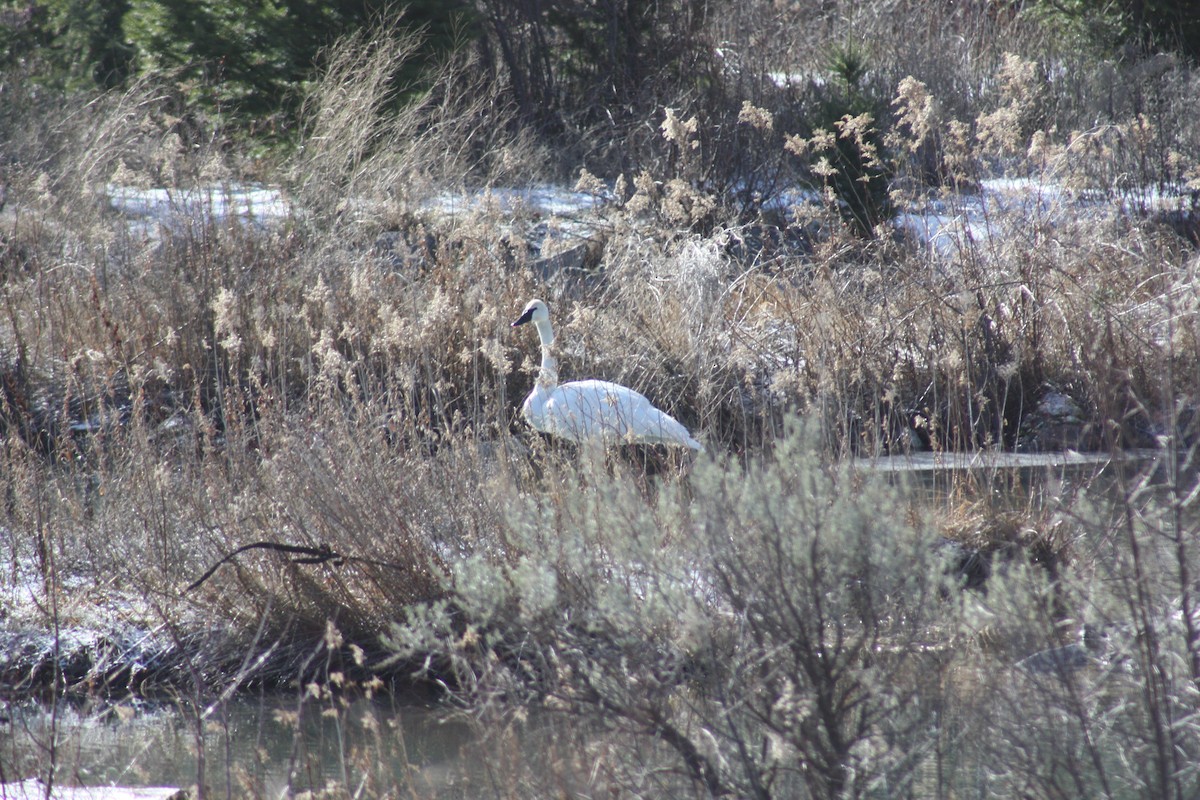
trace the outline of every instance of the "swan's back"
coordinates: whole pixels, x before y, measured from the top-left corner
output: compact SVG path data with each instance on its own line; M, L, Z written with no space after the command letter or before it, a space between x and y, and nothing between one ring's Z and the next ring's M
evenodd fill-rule
M534 428L576 441L598 438L618 443L658 443L680 445L699 450L704 449L677 420L657 408L644 396L635 390L611 382L596 380L585 380L560 385L550 390L535 390L526 401L523 411Z

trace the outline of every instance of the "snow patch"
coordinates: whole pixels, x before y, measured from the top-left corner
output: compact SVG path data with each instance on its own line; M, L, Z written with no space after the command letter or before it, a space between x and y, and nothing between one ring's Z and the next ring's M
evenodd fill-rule
M111 207L129 219L131 230L153 235L157 226L172 228L185 228L218 220L236 219L243 222L262 226L287 219L293 214L293 207L279 188L255 185L237 186L202 186L188 189L141 188L115 185L108 185L106 192Z

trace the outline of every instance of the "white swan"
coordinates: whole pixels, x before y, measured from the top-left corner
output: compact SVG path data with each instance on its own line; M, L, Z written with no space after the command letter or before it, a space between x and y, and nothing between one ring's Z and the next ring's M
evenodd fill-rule
M645 396L625 386L600 380L585 380L558 385L557 363L551 351L554 337L547 305L540 298L530 301L512 327L534 322L542 347L541 367L534 389L523 403L522 414L534 429L578 442L596 439L620 443L658 443L683 446L703 452L703 447L682 424L653 405Z

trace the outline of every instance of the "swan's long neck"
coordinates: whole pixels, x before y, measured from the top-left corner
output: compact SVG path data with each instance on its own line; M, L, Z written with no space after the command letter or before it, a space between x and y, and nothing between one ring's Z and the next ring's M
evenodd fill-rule
M555 339L553 330L549 320L535 320L535 325L540 339L542 354L541 367L537 383L541 388L552 389L558 384L557 362L552 353L551 349Z

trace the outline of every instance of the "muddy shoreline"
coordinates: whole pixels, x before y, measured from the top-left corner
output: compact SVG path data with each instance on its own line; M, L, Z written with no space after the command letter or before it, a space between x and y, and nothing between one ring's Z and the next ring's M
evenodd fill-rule
M252 643L226 630L199 630L172 635L160 627L156 629L122 626L107 629L72 627L55 632L28 627L0 631L0 700L10 703L31 700L140 697L150 699L189 697L202 698L258 691L276 692L291 691L314 684L347 693L370 691L424 701L436 701L438 692L432 681L414 678L418 665L396 660L383 646L349 643L330 649L322 632L293 630Z

